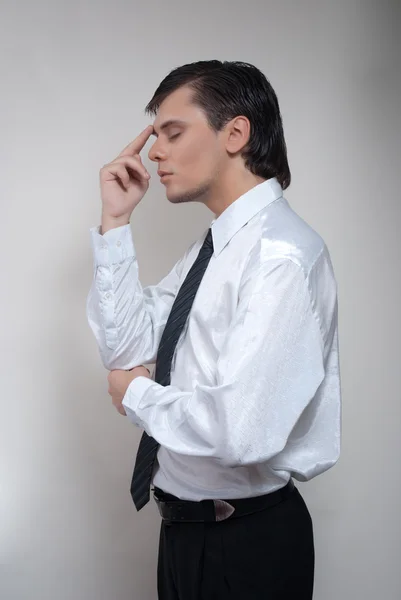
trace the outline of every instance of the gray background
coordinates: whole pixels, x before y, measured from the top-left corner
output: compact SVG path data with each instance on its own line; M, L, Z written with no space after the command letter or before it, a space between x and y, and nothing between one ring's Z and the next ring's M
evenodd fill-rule
M99 168L109 161L151 121L142 111L162 78L177 65L210 58L250 61L264 71L278 94L283 116L293 182L286 195L292 207L324 237L331 253L339 287L340 344L343 399L343 437L341 461L330 472L299 486L314 519L316 550L315 600L400 599L400 353L400 202L398 190L400 162L400 4L395 2L318 1L290 2L227 1L193 4L178 0L143 3L116 1L2 2L0 126L1 136L1 248L0 595L3 600L155 600L159 517L152 502L137 516L129 494L129 482L140 432L116 412L107 393L107 378L86 320L85 304L93 273L89 229L100 223ZM170 205L147 157L150 141L142 154L152 174L150 190L132 216L142 285L158 282L214 216L202 205Z

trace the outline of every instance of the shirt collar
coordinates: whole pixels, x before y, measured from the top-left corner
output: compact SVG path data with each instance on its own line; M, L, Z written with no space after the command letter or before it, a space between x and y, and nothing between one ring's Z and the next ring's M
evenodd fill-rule
M212 235L213 239L214 254L218 256L223 249L236 233L255 215L269 204L283 195L283 189L275 177L262 182L249 190L237 199L224 210L222 214L211 222Z

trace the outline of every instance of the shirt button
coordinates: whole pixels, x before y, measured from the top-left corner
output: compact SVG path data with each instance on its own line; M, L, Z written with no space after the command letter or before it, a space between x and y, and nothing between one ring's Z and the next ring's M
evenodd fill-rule
M109 300L111 298L111 294L109 291L107 294L106 292L105 298Z
M121 246L121 242L119 239L116 244L118 247Z

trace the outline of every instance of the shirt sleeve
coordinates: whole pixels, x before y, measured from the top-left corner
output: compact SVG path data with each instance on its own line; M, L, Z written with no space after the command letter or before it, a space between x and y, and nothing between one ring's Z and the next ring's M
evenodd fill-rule
M127 370L139 365L154 363L161 336L173 303L181 282L181 278L187 257L195 243L191 245L184 255L158 284L143 288L139 279L139 269L130 224L108 230L104 235L100 235L100 227L95 227L90 230L93 253L93 278L86 304L86 312L89 325L96 339L104 367L109 370L119 369Z
M163 446L176 453L194 456L213 457L226 466L243 466L267 461L283 449L290 434L301 415L312 399L324 377L324 347L318 321L313 311L309 289L303 270L288 258L268 262L247 274L241 285L236 313L228 331L216 365L215 386L196 384L193 390L183 391L172 385L165 387L143 376L133 379L122 401L127 414L133 423L143 428Z

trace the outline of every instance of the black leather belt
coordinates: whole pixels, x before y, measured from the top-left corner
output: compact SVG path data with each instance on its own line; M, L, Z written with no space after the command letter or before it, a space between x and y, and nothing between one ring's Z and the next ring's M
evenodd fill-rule
M169 521L189 522L221 521L230 518L241 517L267 508L277 504L288 497L295 487L293 480L291 478L288 483L283 487L271 493L265 495L241 499L225 500L212 500L192 501L182 500L164 492L158 488L154 488L154 497L162 519Z

